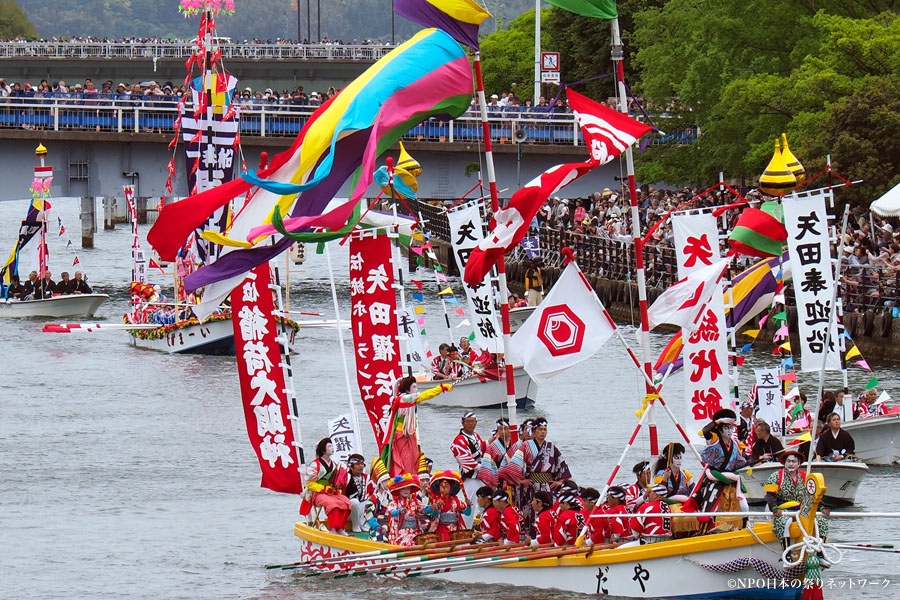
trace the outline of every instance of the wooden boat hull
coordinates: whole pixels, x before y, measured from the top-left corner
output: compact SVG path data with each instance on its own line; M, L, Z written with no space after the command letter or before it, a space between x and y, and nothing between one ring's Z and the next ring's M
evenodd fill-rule
M443 393L427 402L432 405L469 408L489 408L505 405L507 401L506 382L493 380L480 381L477 377L471 377L455 384L453 390ZM533 405L537 397L538 386L528 375L522 367L514 368L517 408L527 408ZM441 381L418 381L417 386L420 392L430 389L439 385Z
M472 585L495 584L550 588L579 593L630 598L661 598L744 597L792 600L800 598L801 589L788 578L783 586L773 585L772 573L781 573L780 557L781 547L775 540L770 523L757 523L753 529L758 541L746 530L651 544L596 551L588 557L580 556L541 559L525 563L452 571L428 576ZM295 524L294 533L301 541L301 560L312 560L388 548L385 544L336 535L313 528L303 522ZM363 558L358 565L369 564Z
M0 301L0 318L61 317L92 317L103 303L110 297L105 294L72 294L74 295L58 296L46 299L18 301L14 300Z
M865 464L857 462L835 462L815 461L813 465L813 472L821 473L825 479L826 491L823 502L837 506L848 506L854 504L856 494L860 484L869 471ZM780 462L769 462L740 470L741 479L747 489L746 496L749 504L765 504L765 494L763 487L771 474L783 468ZM806 462L800 467L806 470Z
M222 355L233 355L235 351L232 323L231 319L226 319L187 326L167 333L162 338L152 339L141 338L129 332L131 343L134 347L169 353L188 353Z
M855 443L855 455L866 463L872 465L887 465L900 462L900 414L891 414L883 416L844 422L841 428L853 436Z

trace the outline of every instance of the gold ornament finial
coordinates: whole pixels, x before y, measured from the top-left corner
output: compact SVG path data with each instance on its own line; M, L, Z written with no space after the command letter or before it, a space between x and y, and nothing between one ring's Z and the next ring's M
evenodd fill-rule
M47 155L48 154L48 150L43 146L44 145L40 143L35 151L35 155L38 157L43 157Z

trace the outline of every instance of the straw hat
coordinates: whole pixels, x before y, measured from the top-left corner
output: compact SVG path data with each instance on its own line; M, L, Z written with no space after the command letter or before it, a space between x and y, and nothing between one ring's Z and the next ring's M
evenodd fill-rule
M801 463L805 461L807 457L798 451L793 449L788 449L782 452L778 460L783 464L786 462L787 457L792 456L796 456Z

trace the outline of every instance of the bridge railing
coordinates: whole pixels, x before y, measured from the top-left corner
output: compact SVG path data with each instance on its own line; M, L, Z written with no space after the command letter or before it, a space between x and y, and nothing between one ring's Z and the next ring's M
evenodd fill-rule
M87 99L72 96L60 98L7 98L0 102L0 129L21 129L94 132L173 133L178 111L176 102L101 98ZM491 118L490 130L492 140L501 143L514 143L516 129L524 129L528 137L526 144L582 145L583 141L577 124L571 114L551 114L552 118L531 117L514 119L499 115ZM241 131L243 135L270 137L296 137L316 108L311 106L251 105L241 107ZM471 112L458 119L445 122L430 120L415 126L404 135L404 140L444 142L475 142L483 140L480 119Z
M42 58L75 60L80 59L111 59L188 58L195 48L188 42L3 42L0 46L0 59ZM283 59L351 61L376 61L392 50L394 46L362 45L301 44L284 44L220 43L219 48L224 59L278 60Z

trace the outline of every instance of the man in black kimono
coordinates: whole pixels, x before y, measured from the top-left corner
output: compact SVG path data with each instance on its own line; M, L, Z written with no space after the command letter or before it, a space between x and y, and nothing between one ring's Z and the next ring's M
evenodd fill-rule
M845 431L841 429L841 418L837 413L833 412L828 415L826 422L827 427L818 439L816 446L816 454L824 460L833 461L840 461L855 453L855 443L851 435Z

